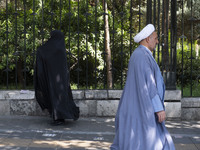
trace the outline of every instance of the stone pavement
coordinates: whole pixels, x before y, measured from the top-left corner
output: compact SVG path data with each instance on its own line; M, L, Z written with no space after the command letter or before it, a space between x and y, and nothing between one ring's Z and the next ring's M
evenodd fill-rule
M108 150L113 140L114 136L114 118L81 118L77 121L67 120L65 124L60 126L54 126L50 125L51 119L47 117L29 116L0 116L0 150ZM200 121L166 121L166 125L173 138L177 150L200 150Z

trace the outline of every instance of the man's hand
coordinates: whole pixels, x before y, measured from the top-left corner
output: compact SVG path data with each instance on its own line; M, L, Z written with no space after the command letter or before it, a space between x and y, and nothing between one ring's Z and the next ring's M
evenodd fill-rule
M162 111L156 112L156 113L158 117L158 122L162 123L166 118L166 115L164 110Z

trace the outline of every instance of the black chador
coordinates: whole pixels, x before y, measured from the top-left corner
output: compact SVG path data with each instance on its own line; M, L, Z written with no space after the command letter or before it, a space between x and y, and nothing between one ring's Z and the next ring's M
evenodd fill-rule
M56 125L64 123L64 119L72 119L77 120L79 117L79 107L77 107L73 100L72 93L70 86L69 76L69 72L67 64L67 59L65 45L64 36L62 32L58 30L55 30L50 33L51 37L47 42L38 48L36 56L35 77L35 93L36 99L39 104L43 110L47 109L52 116L54 121Z

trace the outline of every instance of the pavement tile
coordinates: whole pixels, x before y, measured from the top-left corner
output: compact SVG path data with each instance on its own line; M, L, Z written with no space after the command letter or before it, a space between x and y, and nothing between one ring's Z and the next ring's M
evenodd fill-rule
M193 143L198 144L200 144L200 136L198 137L193 137L189 139L191 139Z
M1 147L0 145L0 150L27 150L27 147L15 146L9 146Z
M198 150L197 147L193 144L175 144L175 146L176 150Z
M55 148L51 148L47 147L49 148L39 147L30 147L26 150L58 150Z
M200 150L200 144L195 144L195 146L196 146L198 150Z
M0 142L0 145L5 146L13 146L11 147L15 146L24 147L28 147L31 141L31 139L21 139L9 138L5 138L4 140Z
M57 150L72 150L72 148L57 148ZM88 148L73 148L73 150L88 150ZM92 150L96 150L98 149L94 149Z
M69 140L74 140L72 139L81 140L88 140L87 135L83 136L82 134L73 134L63 133L61 139L62 141Z
M188 137L175 137L177 138L172 137L174 142L174 143L183 144L193 144L192 140Z
M4 140L5 138L9 136L9 134L12 134L8 132L7 133L3 132L0 132L0 142Z
M59 143L60 141L58 148L59 149L63 148L74 149L72 150L77 149L89 149L87 150L91 149L104 150L109 150L109 146L112 144L109 142L99 141L83 140L60 140Z
M57 148L57 150L72 150L69 148ZM72 149L75 150L86 150L84 149Z
M114 135L95 135L97 136L93 137L93 140L97 141L101 141L112 142L114 139Z
M66 120L65 124L61 126L53 126L49 123L53 120L47 117L30 116L26 117L22 116L0 116L0 150L108 150L114 138L115 130L114 122L114 118L81 118L77 121L70 120ZM200 150L200 121L187 121L173 120L171 121L166 121L166 125L172 137L175 144L176 150Z
M7 138L13 138L18 139L22 138L23 139L33 139L36 134L37 133L31 132L27 132L22 131L18 132L13 132L7 136L9 137Z
M59 148L56 150L71 150L71 148ZM78 148L79 149L73 148L73 150L87 150L84 148L80 148L82 149Z
M34 139L41 140L59 140L60 139L62 134L60 133L46 132L44 133L37 133L35 137L34 138Z
M33 147L40 148L38 147L45 148L56 148L57 146L57 142L60 142L56 140L49 140L43 139L45 140L39 139L35 139L33 140L32 141L29 146L29 147Z
M110 135L98 134L72 134L64 133L61 138L61 140L73 140L73 139L77 140L81 140L85 141L83 140L96 141L103 141L108 142L113 141L114 137L114 135Z

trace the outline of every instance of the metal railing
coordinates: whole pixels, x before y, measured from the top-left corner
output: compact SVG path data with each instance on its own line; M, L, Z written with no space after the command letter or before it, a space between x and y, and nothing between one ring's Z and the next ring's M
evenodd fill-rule
M133 42L133 36L143 28L148 23L153 23L156 27L160 42L157 47L154 56L162 71L167 89L172 90L180 88L184 94L184 89L187 85L190 89L190 94L185 96L193 96L194 80L200 78L198 73L194 76L193 64L195 60L200 59L193 57L193 48L194 42L198 40L193 38L194 34L194 29L199 22L195 20L200 16L193 16L193 9L194 5L192 0L189 8L184 0L165 0L161 1L157 0L136 1L132 0L128 1L124 0L120 1L110 0L105 0L102 2L96 0L92 1L85 0L83 1L63 0L35 1L17 0L10 2L7 0L1 4L0 21L0 63L1 61L0 69L1 73L0 82L1 88L12 89L29 88L33 88L33 75L35 59L35 54L38 46L42 45L48 38L51 31L55 29L60 29L65 35L66 48L68 56L68 65L70 68L70 80L74 89L122 89L125 83L128 64L129 59L131 54L138 45ZM185 64L184 46L187 44L183 41L186 37L184 34L184 6L191 11L191 34L191 38L189 38L191 42L190 55L190 79L184 80L185 73L184 70ZM108 66L107 58L109 54L107 48L107 40L109 40L106 36L106 23L108 23L110 41L109 41L111 54L110 69ZM112 75L110 83L111 87L107 85L109 81L108 74L109 70ZM177 41L181 47L181 51L177 49L177 45ZM181 54L181 64L179 61L179 51ZM178 9L180 13L176 14ZM176 27L178 22L180 26Z

